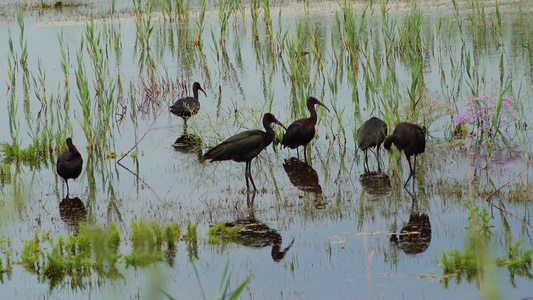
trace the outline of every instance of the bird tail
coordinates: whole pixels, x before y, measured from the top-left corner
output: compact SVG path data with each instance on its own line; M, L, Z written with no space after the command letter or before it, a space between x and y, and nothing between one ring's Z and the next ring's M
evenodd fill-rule
M219 145L212 148L205 153L204 156L206 159L210 159L213 160L211 161L224 159L225 158L221 157L223 153L223 147L220 146L222 145Z

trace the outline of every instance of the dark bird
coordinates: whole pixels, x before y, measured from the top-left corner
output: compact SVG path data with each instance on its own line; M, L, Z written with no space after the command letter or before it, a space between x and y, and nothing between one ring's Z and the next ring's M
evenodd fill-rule
M376 147L376 157L378 165L378 170L380 171L379 153L380 147L387 135L387 126L385 122L380 119L376 117L372 117L372 118L366 121L357 131L357 136L358 148L364 152L365 160L365 171L367 171L368 167L367 150L370 148Z
M404 188L415 173L417 155L423 153L425 150L425 136L421 128L417 125L404 122L397 125L393 133L385 138L384 145L385 149L390 150L391 144L393 143L399 151L403 151L409 164L410 170L410 174L404 186ZM412 166L410 159L414 154L414 161Z
M275 136L275 133L271 124L276 123L285 129L284 125L279 122L271 113L265 113L263 117L263 125L266 131L266 132L259 130L252 130L239 133L229 138L220 144L209 150L203 155L207 159L211 159L211 162L215 161L232 160L238 162L245 162L246 164L245 177L248 191L249 189L249 185L248 180L250 180L255 190L257 190L251 175L251 161L264 149L271 144Z
M58 175L64 179L67 186L67 194L66 198L68 198L69 192L68 179L76 179L81 173L83 164L83 160L81 155L78 151L76 147L74 146L71 138L67 138L66 143L68 147L68 150L66 150L61 154L57 160L57 171Z
M314 97L309 97L307 100L306 105L311 114L310 118L303 118L295 121L287 128L286 132L283 137L282 141L282 145L289 148L293 149L303 145L304 147L304 153L305 159L307 162L307 157L306 152L307 144L314 138L315 134L315 126L317 122L317 114L316 110L314 106L316 104L320 105L326 108L329 113L329 110L326 106Z
M176 100L172 106L170 106L170 112L177 116L182 118L184 121L184 127L186 128L187 124L187 120L192 116L197 114L200 108L200 103L198 99L198 90L202 91L207 98L207 95L198 82L194 82L193 87L193 97L189 97L183 98Z
M290 159L285 159L283 166L292 184L297 187L304 191L308 192L312 192L317 194L321 194L322 190L319 181L318 174L311 166L295 157L291 157Z

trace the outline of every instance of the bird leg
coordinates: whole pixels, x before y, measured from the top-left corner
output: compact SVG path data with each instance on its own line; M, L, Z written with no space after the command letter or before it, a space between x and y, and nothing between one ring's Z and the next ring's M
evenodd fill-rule
M406 155L406 157L408 161L410 169L410 174L407 180L404 185L404 189L405 187L413 175L414 173L414 171L411 164L410 157ZM416 155L415 157L415 163L416 161ZM413 180L413 186L414 184L414 178Z
M304 147L304 158L306 163L308 162L307 159L307 145L309 144L305 144Z
M247 190L249 190L249 186L248 179L250 180L254 189L254 191L257 191L257 189L252 177L251 172L251 161L247 161L249 162L246 162L246 168L245 175L247 186Z
M67 188L67 193L65 198L67 198L68 200L69 194L69 188L68 181L66 178L65 181Z
M416 162L417 154L415 154L414 156L413 171L413 175L412 173L413 179L413 192L414 190L414 185L416 177L415 178L416 170Z
M376 156L378 167L378 172L381 173L379 154L380 146L378 143L377 147Z
M364 170L365 173L369 172L368 162L367 157L367 151L369 150L364 150L365 159Z

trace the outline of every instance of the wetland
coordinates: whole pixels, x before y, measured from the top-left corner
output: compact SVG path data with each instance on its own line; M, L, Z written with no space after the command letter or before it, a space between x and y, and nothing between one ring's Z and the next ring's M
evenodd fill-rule
M520 299L533 297L531 256L533 245L530 211L533 198L530 176L533 56L533 5L528 1L449 0L435 1L300 1L240 0L10 1L0 5L1 70L0 117L0 289L3 297L18 299L221 299L474 299ZM316 135L305 151L282 147L284 129L274 125L275 140L250 163L257 192L246 189L245 163L231 161L209 162L202 155L235 133L262 128L262 114L271 113L287 128L294 120L310 116L305 100L313 96L330 109L317 108ZM384 120L390 135L399 122L417 123L425 133L426 149L416 160L416 173L407 186L409 166L398 149L381 150L379 166L372 151L368 152L368 171L362 151L358 149L357 130L372 116ZM68 181L70 191L56 171L56 161L70 136L84 160L80 177ZM192 84L199 81L205 93L199 93L200 110L186 121L168 111L176 99L193 95Z

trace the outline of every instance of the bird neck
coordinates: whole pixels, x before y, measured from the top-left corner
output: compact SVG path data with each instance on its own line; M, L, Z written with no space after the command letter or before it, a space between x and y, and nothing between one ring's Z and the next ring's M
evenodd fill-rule
M264 127L267 134L270 135L274 135L274 133L275 135L274 130L272 126L272 123L268 121L264 121L263 124Z
M69 151L73 154L79 153L76 147L72 144L73 145L68 145Z
M309 119L311 119L316 125L317 117L317 113L315 107L315 105L314 104L310 104L306 107L308 107L308 111L309 110L311 115L310 115Z

